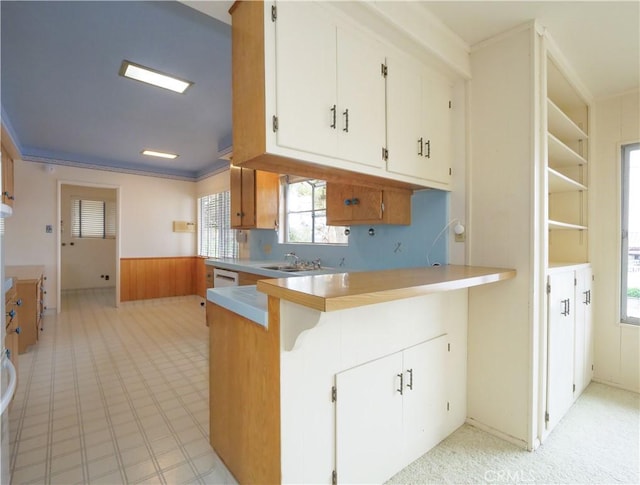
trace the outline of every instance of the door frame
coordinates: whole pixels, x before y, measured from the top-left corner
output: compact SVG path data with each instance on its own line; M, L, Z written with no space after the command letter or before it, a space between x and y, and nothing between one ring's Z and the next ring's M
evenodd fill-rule
M56 262L57 266L57 293L56 297L57 307L57 313L61 312L61 275L62 271L61 258L61 251L62 235L60 229L60 221L62 220L61 207L62 202L61 197L62 185L70 185L108 189L114 189L116 193L116 248L115 252L116 266L115 283L116 287L115 302L116 307L120 307L120 250L121 240L120 236L121 228L121 189L120 185L96 183L83 181L64 179L58 179L57 184L57 221L58 221L56 234L57 248L56 252L57 256Z

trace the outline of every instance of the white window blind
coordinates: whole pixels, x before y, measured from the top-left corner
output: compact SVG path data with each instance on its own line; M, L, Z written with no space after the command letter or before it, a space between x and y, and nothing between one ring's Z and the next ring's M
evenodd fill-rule
M116 228L116 213L115 202L110 202L97 200L76 199L72 200L71 217L71 236L77 238L115 238Z
M198 210L199 219L198 242L199 254L208 257L229 257L234 258L238 256L238 244L235 237L235 230L231 230L230 215L230 191L205 196L199 199Z

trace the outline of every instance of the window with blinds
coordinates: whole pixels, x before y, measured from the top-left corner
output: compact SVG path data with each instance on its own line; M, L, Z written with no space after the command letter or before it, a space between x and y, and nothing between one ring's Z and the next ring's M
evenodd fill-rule
M75 238L115 238L116 232L116 208L114 202L108 201L77 199L73 199L71 206L71 235Z
M198 199L198 251L201 256L212 257L229 257L234 258L238 256L238 243L236 242L235 231L231 229L230 212L230 191L213 194Z

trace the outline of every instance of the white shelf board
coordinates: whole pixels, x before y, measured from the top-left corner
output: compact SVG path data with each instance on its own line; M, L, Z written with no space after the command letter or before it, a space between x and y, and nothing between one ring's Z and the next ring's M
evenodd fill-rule
M572 141L584 140L588 139L588 135L571 119L550 99L547 100L548 131L561 140Z
M548 264L548 270L565 269L572 268L577 269L583 267L589 266L590 263L586 262L577 262L555 261L550 261Z
M550 230L586 230L589 228L586 226L573 224L557 221L552 220L548 219L548 226Z
M587 164L587 160L575 152L552 134L548 132L548 153L549 165L557 167L566 166L578 166Z
M574 192L587 190L586 186L564 175L549 167L548 168L548 193Z

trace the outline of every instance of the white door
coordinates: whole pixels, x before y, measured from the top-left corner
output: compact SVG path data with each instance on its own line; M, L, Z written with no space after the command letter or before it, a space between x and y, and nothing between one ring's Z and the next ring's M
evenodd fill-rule
M421 456L443 439L446 435L447 411L447 396L446 373L442 370L449 368L447 362L449 354L447 350L448 339L446 334L405 350L404 355L405 388L403 416L405 451L405 458L407 462L411 462Z
M561 272L548 276L548 283L552 286L548 299L548 329L547 410L549 418L547 422L547 429L550 430L559 422L573 402L574 364L574 316L575 312L574 297L574 271Z
M451 134L451 112L449 105L451 98L451 87L447 79L437 73L430 71L424 71L422 89L424 138L426 146L424 152L425 163L423 177L435 181L448 184L450 180Z
M575 369L575 381L576 389L574 395L575 400L582 392L591 381L593 356L593 340L591 325L591 286L592 272L591 268L586 268L575 272L577 284L576 289L575 342L575 357L574 361Z
M278 122L277 143L281 146L323 155L335 156L337 152L337 126L334 122L334 115L337 123L336 74L336 28L324 9L311 2L278 2L276 29L276 99Z
M337 46L338 156L343 159L377 167L384 167L382 148L386 145L385 122L385 79L380 70L385 61L384 51L380 44L356 31L338 26L337 35Z
M337 398L336 407L336 467L339 483L383 483L402 467L402 396L400 390L404 393L404 386L400 388L402 369L402 353L399 352L340 373L336 375Z
M387 78L387 139L388 157L387 170L396 173L411 176L424 178L425 142L422 126L422 100L421 85L422 81L418 64L407 59L400 59L392 56L387 58L388 73Z

